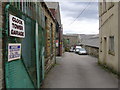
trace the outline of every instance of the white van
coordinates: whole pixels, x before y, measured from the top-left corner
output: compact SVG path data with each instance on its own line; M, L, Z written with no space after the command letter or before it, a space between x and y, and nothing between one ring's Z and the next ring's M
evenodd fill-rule
M80 46L76 46L75 49L75 53L79 53L80 48L83 48Z

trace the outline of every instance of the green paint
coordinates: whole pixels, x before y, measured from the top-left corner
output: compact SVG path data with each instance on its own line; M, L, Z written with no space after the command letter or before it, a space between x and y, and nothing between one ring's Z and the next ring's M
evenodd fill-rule
M0 38L2 38L2 30L4 29L0 28Z
M45 67L45 56L44 58L45 54L45 30L42 29L42 49L40 50L42 50L41 54L42 58L42 79L43 81L45 77L44 73L45 75L45 70L44 72L45 68L44 65Z
M25 67L23 63L23 59L21 55L21 59L9 62L8 61L8 57L7 59L8 55L8 43L13 43L18 42L16 43L21 43L22 39L13 37L10 37L8 34L8 32L9 28L8 30L9 25L8 27L9 17L9 12L15 13L15 14L19 16L24 14L21 13L10 5L9 3L7 6L6 4L5 12L6 18L5 22L6 20L5 31L4 29L5 35L3 36L7 38L5 44L4 44L6 48L4 48L5 52L5 59L4 57L5 61L5 66L4 64L5 68L5 74L6 88L34 88L33 82L32 81L28 73L26 68Z
M38 47L39 49L38 42L38 23L36 21L36 59L37 71L37 87L40 88L40 73L39 66L40 68L39 63L39 54Z
M33 82L36 82L32 80L30 73L27 67L26 62L29 65L32 56L32 60L35 56L35 61L36 67L35 65L37 76L36 74L37 78L36 84L37 82L37 88L40 88L40 84L41 84L43 79L45 78L44 75L44 60L45 38L45 30L42 29L41 25L45 22L41 20L42 22L42 24L40 25L39 25L37 20L35 21L31 18L28 16L27 16L22 12L17 9L15 5L15 7L9 4L7 5L6 6L5 12L6 16L6 23L4 31L5 33L5 37L7 38L5 44L6 45L5 52L5 71L6 87L9 88L21 88L19 87L26 88L34 88L35 86ZM8 32L9 28L8 24L9 22L9 12L13 13L14 14L18 17L22 18L25 22L25 29L27 27L27 29L32 28L32 29L35 34L35 36L33 36L33 33L31 37L34 37L35 42L33 43L32 40L28 41L27 40L29 39L26 39L27 42L25 44L25 41L23 45L22 41L24 40L20 38L10 37ZM8 61L7 56L8 58L8 43L22 43L22 48L26 46L32 45L34 44L36 46L27 47L26 51L25 49L23 54L23 52L22 51L22 55L20 60L17 60L9 62ZM32 51L31 58L29 55L25 54L28 48L29 49L31 50L32 47L33 53ZM38 6L36 6L36 11L38 11ZM28 35L29 32L26 32L26 35ZM43 18L45 16L41 16L43 20ZM28 24L32 22L35 22L31 24ZM30 27L29 27L26 25L30 25ZM30 44L28 45L28 43L32 43ZM15 4L17 4L16 2ZM37 18L37 15L36 16Z
M4 30L2 29L4 28L0 28L0 31Z
M9 78L8 69L8 64L6 62L4 66L5 66L5 78L6 84L6 88L9 87L7 88L11 87L9 85L9 81L8 76ZM8 36L6 31L8 30L8 10L10 6L9 3L8 6L7 4L5 8L6 18L6 23L5 28L6 36ZM3 48L6 50L5 55L6 56L5 59L7 62L7 57L8 53L7 50L8 46L7 45L7 40L5 44L6 48Z

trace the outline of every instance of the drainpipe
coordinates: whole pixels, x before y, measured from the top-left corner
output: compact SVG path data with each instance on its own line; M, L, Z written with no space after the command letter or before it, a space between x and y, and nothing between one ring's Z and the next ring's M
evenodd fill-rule
M10 7L10 4L7 4L5 8L5 17L7 17L5 18L5 24L7 24L5 25L5 29L3 30L3 32L5 35L8 35L7 29L8 30L8 20L9 18L8 18L9 17L8 11ZM6 87L6 84L8 84L8 82L5 82L9 80L5 80L9 78L5 78L5 77L8 77L6 76L7 74L6 74L6 69L5 69L5 66L6 66L7 69L7 65L5 65L5 62L6 62L7 58L6 56L8 55L8 52L5 53L4 56L3 56L4 58L3 58L4 60L3 60L4 68L3 69L4 69L4 88L9 88L9 87ZM7 46L7 41L4 41L4 45L5 45L4 49L6 50L9 47ZM6 84L5 83L6 83Z
M55 65L56 63L56 54L57 56L56 51L57 51L56 48L56 37L57 27L57 23L55 23L56 25L55 37Z
M36 45L36 64L37 68L36 66L37 70L37 88L40 88L40 72L39 68L40 70L39 66L40 68L39 63L39 54L38 47L39 49L38 42L38 27L37 18L36 21L36 27L35 34L36 32L35 36L36 34L35 40L36 38L36 43L35 41ZM36 13L37 11L37 2L36 4ZM36 15L36 17L37 17L37 16Z

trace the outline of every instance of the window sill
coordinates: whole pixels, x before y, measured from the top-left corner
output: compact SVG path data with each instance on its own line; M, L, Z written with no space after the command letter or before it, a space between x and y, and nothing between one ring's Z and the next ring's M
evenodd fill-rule
M114 56L115 56L115 52L113 51L109 51L108 53Z

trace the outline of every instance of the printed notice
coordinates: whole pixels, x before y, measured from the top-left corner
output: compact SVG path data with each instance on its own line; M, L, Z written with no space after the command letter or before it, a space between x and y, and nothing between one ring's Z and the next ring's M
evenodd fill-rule
M10 14L9 15L9 32L10 36L19 37L20 38L24 38L25 36L25 29L24 20L21 19L17 17Z
M57 39L56 41L56 47L58 47L59 46L58 41Z
M21 57L21 44L15 43L14 44L10 43L9 45L8 43L8 61L17 60L15 59L20 59Z

